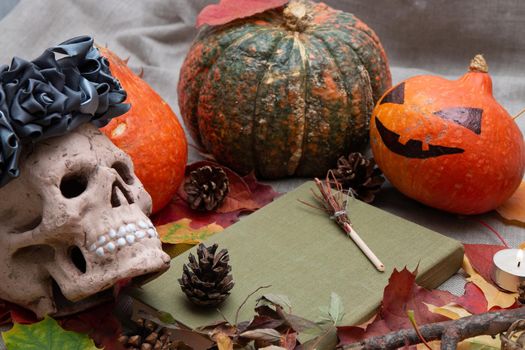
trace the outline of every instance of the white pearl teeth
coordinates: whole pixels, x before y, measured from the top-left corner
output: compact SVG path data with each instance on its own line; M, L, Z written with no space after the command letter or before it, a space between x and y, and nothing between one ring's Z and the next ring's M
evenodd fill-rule
M153 225L149 220L140 220L134 223L127 223L109 230L107 234L103 234L97 237L96 242L89 246L89 251L94 253L100 257L104 257L106 253L114 253L119 249L127 245L131 246L140 240L150 238L158 238L158 234Z
M114 243L113 242L109 242L106 246L106 249L110 252L111 252L115 251L116 247Z
M101 257L104 256L105 253L103 248L102 247L98 247L100 248L97 248L95 252L96 254L97 255Z

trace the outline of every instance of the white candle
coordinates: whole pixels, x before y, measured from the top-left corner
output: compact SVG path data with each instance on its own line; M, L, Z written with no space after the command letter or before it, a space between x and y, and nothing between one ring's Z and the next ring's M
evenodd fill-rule
M503 289L513 292L517 292L520 284L525 282L525 263L522 263L524 257L524 253L522 249L505 249L496 253L493 258L494 267L492 276L495 283Z

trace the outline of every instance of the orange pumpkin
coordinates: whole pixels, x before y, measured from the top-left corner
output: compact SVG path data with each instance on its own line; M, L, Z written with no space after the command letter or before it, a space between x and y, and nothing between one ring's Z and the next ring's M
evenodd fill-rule
M130 111L123 116L113 119L102 131L112 140L115 145L123 150L132 158L136 174L143 184L147 192L151 195L153 203L153 214L163 208L173 197L184 178L184 172L187 160L187 142L184 131L175 114L166 102L143 80L132 71L123 60L106 48L99 48L101 52L109 61L112 74L119 79L128 96L126 102L132 105Z
M492 83L485 60L479 54L472 62L467 73L457 80L452 81L440 77L423 75L411 78L390 89L378 102L372 115L370 131L371 145L376 162L393 185L407 196L433 207L450 212L464 214L475 214L489 211L497 207L509 198L518 187L524 174L525 156L525 147L522 134L514 121L508 113L492 96Z

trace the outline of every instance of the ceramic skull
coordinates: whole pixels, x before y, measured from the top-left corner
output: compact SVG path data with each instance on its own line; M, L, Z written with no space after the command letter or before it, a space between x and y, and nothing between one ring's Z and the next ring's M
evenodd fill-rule
M151 199L134 173L131 161L127 155L115 146L91 124L85 124L67 135L46 140L27 148L21 156L20 176L0 189L0 297L28 308L40 316L47 314L63 314L76 311L99 300L103 291L111 293L111 287L120 281L132 279L145 279L169 267L170 257L161 250L161 243L153 226L147 216L151 207Z

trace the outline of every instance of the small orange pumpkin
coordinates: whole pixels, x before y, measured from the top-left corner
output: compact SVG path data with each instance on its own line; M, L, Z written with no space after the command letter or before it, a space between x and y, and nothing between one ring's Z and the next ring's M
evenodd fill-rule
M391 183L404 194L427 205L446 211L462 214L477 214L492 210L508 199L518 187L524 174L525 158L525 147L521 131L508 113L492 96L492 82L487 65L482 56L478 55L472 61L468 72L457 80L452 81L440 77L423 75L411 78L390 89L379 101L372 115L370 131L372 150L377 163Z
M115 145L123 150L132 158L136 174L143 184L147 192L151 195L153 203L153 214L163 208L173 197L184 178L184 173L187 160L187 142L184 131L175 114L166 102L143 80L132 71L123 60L106 48L98 48L109 61L112 74L119 79L128 96L126 102L132 105L130 111L124 115L114 119L102 130L112 141Z

